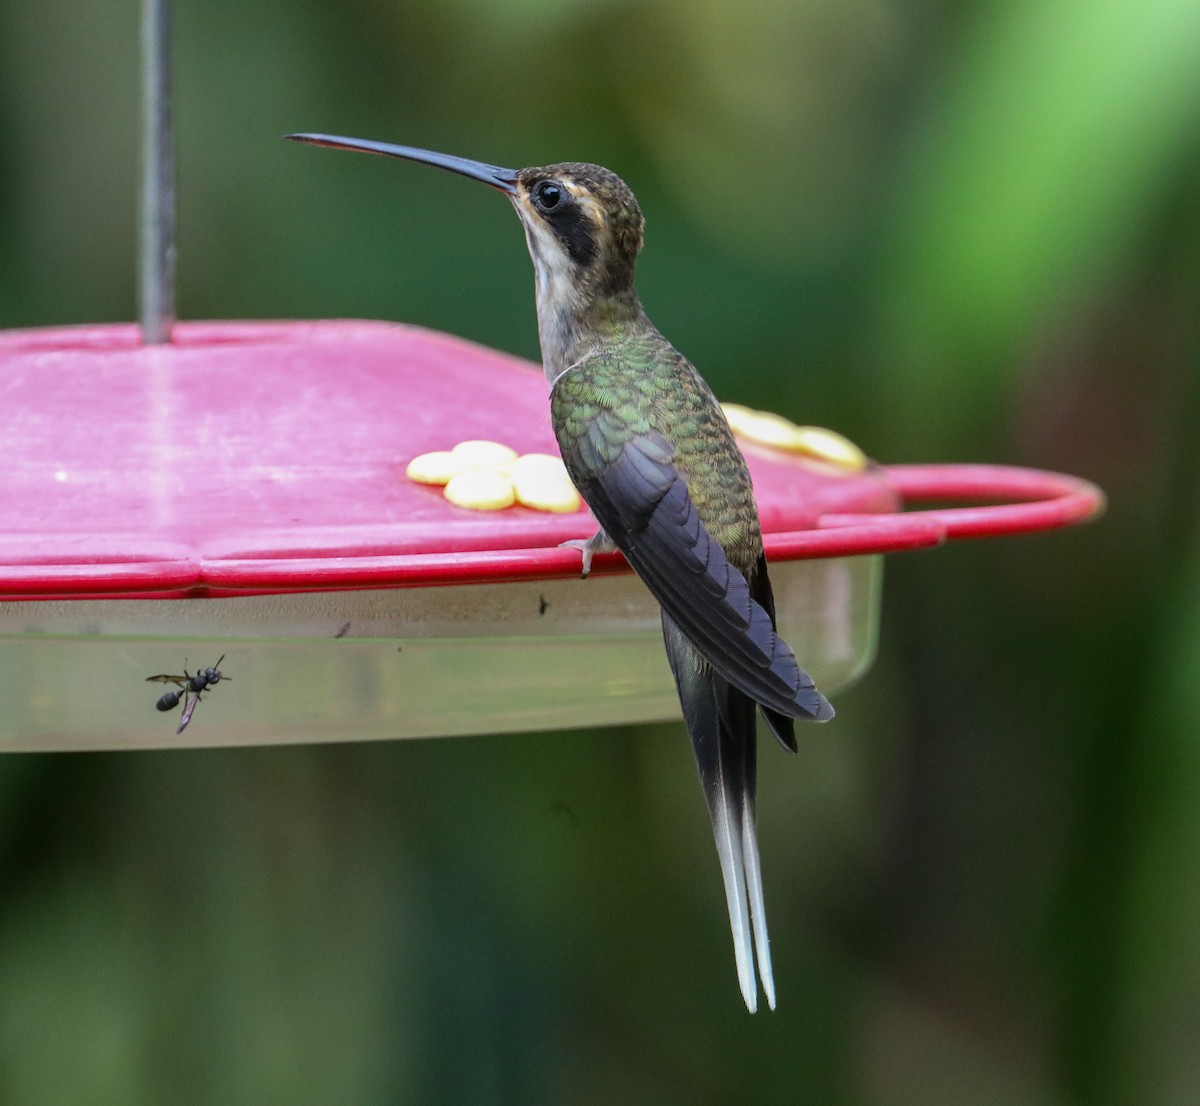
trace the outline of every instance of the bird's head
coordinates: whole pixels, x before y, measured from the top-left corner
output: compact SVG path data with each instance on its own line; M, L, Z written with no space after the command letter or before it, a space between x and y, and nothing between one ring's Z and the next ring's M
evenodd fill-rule
M583 163L565 163L519 170L511 198L525 229L529 248L539 279L539 293L543 284L565 290L569 288L588 299L620 297L632 293L636 260L642 244L643 218L633 191L614 173L600 166Z

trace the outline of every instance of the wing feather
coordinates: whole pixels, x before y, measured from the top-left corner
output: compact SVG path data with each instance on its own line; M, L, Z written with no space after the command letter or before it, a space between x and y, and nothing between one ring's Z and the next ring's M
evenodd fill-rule
M792 651L775 632L772 615L754 598L750 585L705 528L688 493L686 482L673 463L673 449L658 432L650 430L630 436L617 451L593 447L576 451L573 477L599 522L672 619L714 669L738 689L778 716L825 720L833 710L799 666ZM780 740L788 744L769 714L768 719Z

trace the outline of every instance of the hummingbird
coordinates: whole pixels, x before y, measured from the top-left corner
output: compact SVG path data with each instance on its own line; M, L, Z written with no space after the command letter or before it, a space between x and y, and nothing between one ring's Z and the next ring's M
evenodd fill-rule
M797 752L794 720L824 722L834 711L777 632L775 609L751 479L743 456L710 386L649 320L635 290L635 264L643 242L643 216L635 196L615 172L578 161L515 170L418 148L322 134L290 134L286 138L315 145L385 155L434 166L482 182L508 196L522 224L535 272L536 310L544 372L549 385L552 424L568 473L601 528L589 539L564 543L581 551L583 576L589 575L594 554L619 550L660 605L664 640L715 835L731 927L740 991L751 1014L758 1006L754 962L769 1007L776 1005L756 830L756 712L786 751Z

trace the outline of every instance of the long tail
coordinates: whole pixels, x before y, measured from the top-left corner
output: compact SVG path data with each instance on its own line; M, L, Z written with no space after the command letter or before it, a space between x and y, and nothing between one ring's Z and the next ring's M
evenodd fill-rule
M673 672L711 818L725 888L740 989L751 1014L757 1009L758 988L753 971L756 951L759 976L770 1008L775 1009L775 992L770 955L755 820L756 766L755 702L715 673L664 611L662 622L667 655Z

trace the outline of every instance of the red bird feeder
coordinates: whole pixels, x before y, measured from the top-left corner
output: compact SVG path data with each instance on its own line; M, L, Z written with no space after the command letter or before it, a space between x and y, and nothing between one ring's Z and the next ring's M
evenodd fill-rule
M11 458L0 484L0 642L9 690L0 702L0 750L35 750L265 743L479 733L619 723L675 717L679 708L662 649L657 606L619 556L599 558L591 579L581 580L579 552L557 546L596 528L588 512L466 511L403 475L411 457L467 438L499 439L522 452L555 452L542 373L534 366L454 338L396 324L316 322L178 324L171 345L145 346L133 325L0 333L1 430ZM932 546L952 538L1028 532L1086 521L1103 506L1098 488L1067 476L994 467L904 466L839 472L772 449L748 450L783 632L821 688L835 692L867 669L876 639L882 553ZM153 704L161 685L145 684L147 676L205 668L222 655L228 682L208 690L183 738ZM906 502L990 500L993 505L904 512Z

